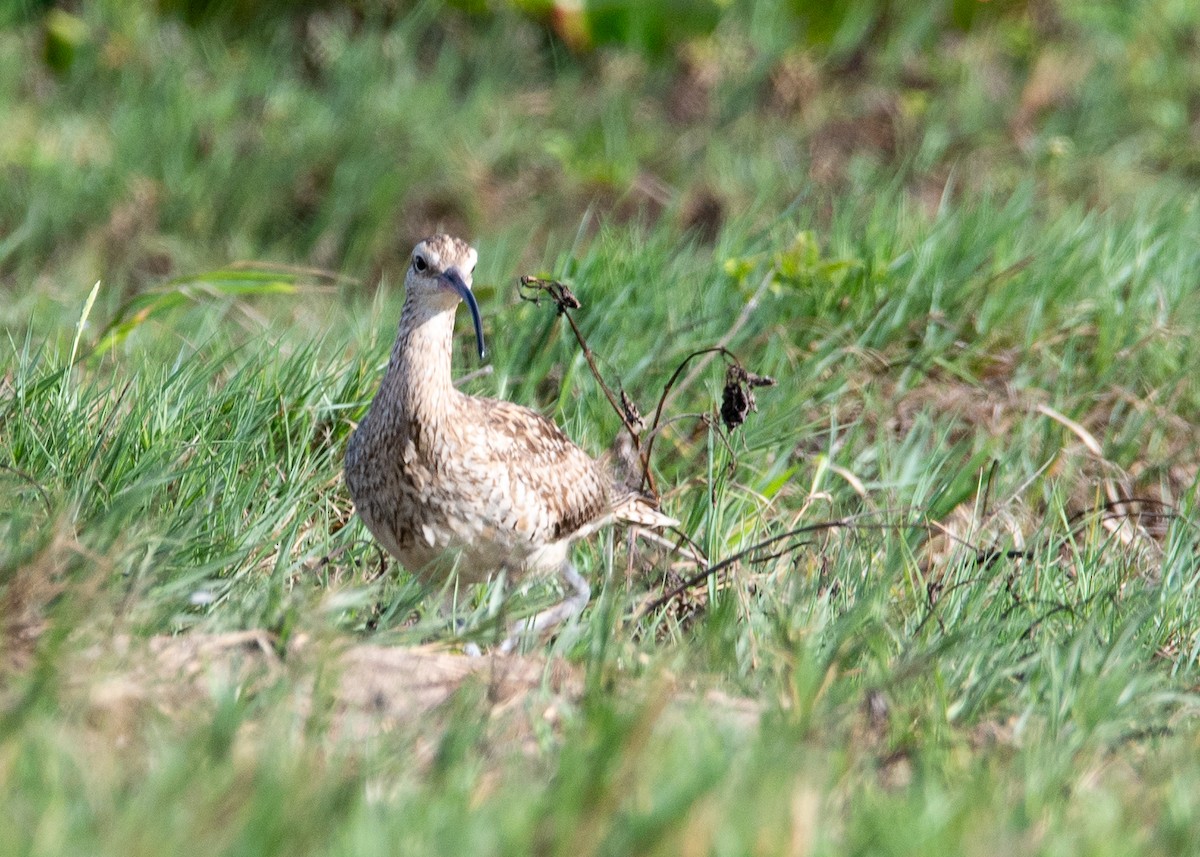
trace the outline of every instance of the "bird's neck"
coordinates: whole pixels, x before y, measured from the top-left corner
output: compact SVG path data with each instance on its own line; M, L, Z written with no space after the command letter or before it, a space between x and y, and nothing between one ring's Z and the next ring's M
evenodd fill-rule
M407 298L401 316L398 336L393 348L383 385L391 394L388 398L399 411L399 415L425 429L438 426L445 417L457 407L462 395L454 386L451 371L452 343L456 306L438 309L422 305Z

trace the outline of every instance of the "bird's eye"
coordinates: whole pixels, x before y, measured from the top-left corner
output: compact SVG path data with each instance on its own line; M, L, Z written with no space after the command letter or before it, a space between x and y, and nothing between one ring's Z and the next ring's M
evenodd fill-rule
M414 257L413 264L413 269L419 273L425 272L428 268L428 264L424 258L418 255Z

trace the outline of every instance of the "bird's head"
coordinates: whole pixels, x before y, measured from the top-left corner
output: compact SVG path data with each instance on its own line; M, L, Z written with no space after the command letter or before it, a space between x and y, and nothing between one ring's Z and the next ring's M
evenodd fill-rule
M478 258L476 250L461 239L445 234L438 234L420 241L413 250L405 282L406 291L410 298L439 309L454 309L460 299L466 302L470 310L475 330L477 347L480 358L484 357L485 351L480 312L472 290L472 274Z

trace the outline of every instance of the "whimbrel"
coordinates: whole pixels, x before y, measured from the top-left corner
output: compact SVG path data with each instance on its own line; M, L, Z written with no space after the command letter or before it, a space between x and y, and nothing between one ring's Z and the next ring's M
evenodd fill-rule
M405 280L406 293L397 336L381 385L360 425L351 437L345 460L345 477L360 517L381 545L407 569L429 584L444 581L456 566L459 581L473 584L502 571L510 581L532 574L558 573L568 593L560 603L515 626L500 648L508 652L522 635L556 626L582 610L590 598L590 587L570 561L570 545L616 519L654 528L677 524L639 495L618 488L603 466L568 439L555 423L535 411L510 402L465 395L452 384L451 359L454 320L460 300L470 308L480 357L485 353L479 308L470 287L478 252L460 239L438 234L415 246Z

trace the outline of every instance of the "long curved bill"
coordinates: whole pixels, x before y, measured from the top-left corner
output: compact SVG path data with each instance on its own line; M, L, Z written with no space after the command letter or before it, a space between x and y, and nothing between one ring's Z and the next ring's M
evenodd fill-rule
M440 278L466 302L470 310L475 330L478 354L481 360L485 357L485 345L483 336L481 315L476 299L471 290L467 285L456 268L451 267L441 274Z

